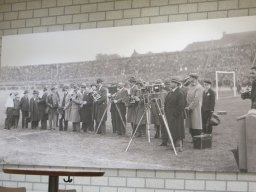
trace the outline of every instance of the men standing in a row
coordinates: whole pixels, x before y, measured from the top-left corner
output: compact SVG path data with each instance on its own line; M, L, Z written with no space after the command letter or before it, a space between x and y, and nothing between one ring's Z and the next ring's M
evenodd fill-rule
M26 89L24 92L24 96L21 98L20 105L21 110L22 114L22 128L28 128L28 124L29 112L29 103L28 92Z
M188 116L186 120L186 126L190 129L190 133L192 137L198 135L200 135L202 132L202 125L201 110L202 104L203 88L198 81L198 77L200 77L195 73L191 73L190 76L190 84L188 88L187 97L187 107L185 108L186 112L187 110Z
M254 66L251 68L251 72L250 74L252 75L250 75L252 79L252 83L251 96L252 105L251 103L251 109L256 109L256 66Z
M105 134L106 132L106 128L107 112L104 111L106 110L107 106L107 90L104 86L103 88L103 80L101 79L97 79L97 93L99 94L99 98L95 102L95 113L96 129L98 129L98 134ZM99 126L99 130L98 128ZM105 112L105 115L104 113Z
M29 114L31 121L31 127L32 129L36 129L38 126L38 122L40 121L39 110L38 106L39 100L39 96L38 98L39 92L35 90L33 92L33 96L30 100L30 103L29 108L30 106Z
M208 123L211 116L214 111L215 103L215 93L211 88L211 81L209 80L204 80L204 88L205 88L203 93L202 110L202 119L203 133L208 134L212 134L212 125L211 125Z
M93 112L93 104L94 100L92 94L92 92L89 86L86 86L84 92L82 96L80 112L80 120L82 123L82 128L84 132L91 131L91 132L94 131L94 127Z
M183 140L185 137L184 123L184 119L183 112L185 108L185 100L184 95L180 89L180 82L177 78L173 78L170 83L170 87L171 89L167 95L165 99L164 105L164 109L166 117L170 131L175 147L178 147L181 152L183 147ZM162 139L163 143L161 145L163 146L167 146L168 136L167 132L164 128L164 133Z
M119 84L120 87L113 101L114 105L113 106L115 119L115 123L114 121L117 130L117 134L120 135L125 135L126 131L126 126L125 128L126 122L126 106L127 106L129 101L129 97L128 93L129 85L128 83L123 84L125 85Z

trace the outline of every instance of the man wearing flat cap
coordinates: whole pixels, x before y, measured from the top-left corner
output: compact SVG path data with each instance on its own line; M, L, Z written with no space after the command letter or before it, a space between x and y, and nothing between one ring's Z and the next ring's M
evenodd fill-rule
M136 112L137 105L135 99L138 95L139 94L139 90L136 84L136 79L133 77L132 76L129 80L130 85L130 89L128 89L129 101L127 105L128 106L127 115L127 123L131 123L132 130L134 133L136 126L135 128Z
M190 133L192 137L198 135L200 135L202 132L202 123L201 112L202 102L203 92L203 88L200 84L198 80L199 77L197 73L192 73L188 76L190 76L190 84L188 88L187 97L187 107L184 109L187 111L186 128L187 126L190 130Z
M104 111L106 110L107 106L107 90L103 85L103 80L99 78L98 80L97 78L97 92L100 97L95 101L95 115L96 129L99 127L97 134L106 134L106 128L107 112ZM104 113L105 112L105 115Z
M202 119L203 133L208 134L212 134L212 127L211 125L207 123L211 117L212 113L213 114L215 106L215 92L212 90L211 85L212 84L210 80L204 80L204 89L203 93L202 110Z
M185 137L184 122L184 118L183 113L185 106L185 101L184 96L179 87L181 83L180 82L178 78L172 78L170 85L171 90L167 95L165 99L164 108L165 113L168 124L172 138L174 142L175 147L177 147L178 151L182 151L183 148L182 143L184 142L182 142ZM162 138L162 146L167 146L168 136L166 129L163 129L164 131Z
M29 108L29 103L28 92L26 89L23 94L24 94L20 101L20 107L22 115L22 128L28 128L28 124Z
M31 120L31 127L32 129L36 129L38 126L39 120L40 122L39 110L38 106L39 100L39 92L36 90L33 91L33 96L30 100L30 104L29 105L30 109L29 112L29 116Z
M251 75L250 76L252 80L252 83L251 96L252 105L251 103L251 109L256 109L256 66L253 66L251 69L251 73L250 73Z

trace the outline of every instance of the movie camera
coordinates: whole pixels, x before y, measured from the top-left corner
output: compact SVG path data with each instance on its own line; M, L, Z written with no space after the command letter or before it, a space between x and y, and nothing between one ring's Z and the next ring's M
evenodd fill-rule
M158 98L164 87L162 84L150 84L152 85L147 85L141 88L141 93L143 97L144 101L144 103L148 103L153 99Z

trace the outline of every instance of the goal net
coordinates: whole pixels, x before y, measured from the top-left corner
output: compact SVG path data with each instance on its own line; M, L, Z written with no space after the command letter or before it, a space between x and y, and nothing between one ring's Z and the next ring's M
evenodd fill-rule
M232 97L236 96L236 75L234 71L216 71L215 75L216 77L216 83L215 81L216 87L216 99Z

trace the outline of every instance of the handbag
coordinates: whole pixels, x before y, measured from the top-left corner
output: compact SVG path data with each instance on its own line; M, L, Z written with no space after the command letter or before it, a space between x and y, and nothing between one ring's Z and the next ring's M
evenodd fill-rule
M208 121L210 121L207 123L211 126L218 126L220 123L221 122L219 117L216 113L212 113L212 114Z

